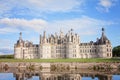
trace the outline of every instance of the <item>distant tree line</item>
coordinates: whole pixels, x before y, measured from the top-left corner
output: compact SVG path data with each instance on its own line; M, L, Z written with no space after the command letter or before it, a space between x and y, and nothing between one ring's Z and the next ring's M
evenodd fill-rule
M120 57L120 45L115 47L114 47L112 51L113 57Z
M14 55L0 55L0 59L13 59L14 57Z

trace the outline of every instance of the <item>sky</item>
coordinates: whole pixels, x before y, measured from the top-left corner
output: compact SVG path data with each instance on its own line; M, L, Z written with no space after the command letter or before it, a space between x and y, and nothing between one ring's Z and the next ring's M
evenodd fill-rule
M49 34L54 34L56 31L58 35L60 30L61 30L65 33L66 33L72 28L76 34L77 33L80 37L80 42L85 42L96 41L96 38L100 38L101 36L101 27L105 28L105 33L107 37L111 42L113 47L120 45L120 31L119 33L120 27L120 0L0 0L0 54L13 54L14 52L14 45L17 41L19 38L19 33L22 32L22 36L23 40L27 40L31 41L35 44L39 44L39 34L43 34L43 30L47 32L47 36Z

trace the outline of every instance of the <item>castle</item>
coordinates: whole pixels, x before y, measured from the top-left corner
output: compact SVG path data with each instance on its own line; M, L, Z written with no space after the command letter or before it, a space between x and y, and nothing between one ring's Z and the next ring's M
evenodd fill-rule
M109 41L107 37L106 37L104 28L102 28L102 34L100 38L97 38L96 42L91 41L88 43L82 43L81 44L79 35L74 33L72 29L65 34L65 35L61 30L59 36L56 32L54 35L46 36L46 32L44 31L43 35L44 36L40 35L40 39L39 44L33 44L33 43L28 41L24 41L22 38L22 33L20 33L20 35L19 39L15 45L14 46L14 58L19 59L47 59L64 58L111 58L112 56L112 48L110 40Z

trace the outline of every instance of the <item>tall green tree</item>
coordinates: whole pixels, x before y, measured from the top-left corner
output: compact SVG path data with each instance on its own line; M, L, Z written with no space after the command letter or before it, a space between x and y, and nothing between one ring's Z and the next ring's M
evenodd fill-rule
M113 57L120 57L120 46L115 46L117 47L114 47L112 51Z

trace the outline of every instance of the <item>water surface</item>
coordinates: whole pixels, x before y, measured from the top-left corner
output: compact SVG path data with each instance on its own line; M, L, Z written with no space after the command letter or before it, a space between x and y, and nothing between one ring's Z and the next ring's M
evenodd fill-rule
M12 68L13 69L9 69L6 71L7 70L2 70L0 73L0 80L120 80L120 74L118 70L113 70L113 73L112 71L108 71L102 72L104 71L100 72L102 71L93 71L86 69L82 69L74 70L74 69L70 71L52 71L49 69L44 70L46 69L43 70L45 71L37 70L30 70L30 71L22 69L23 70L20 70Z

